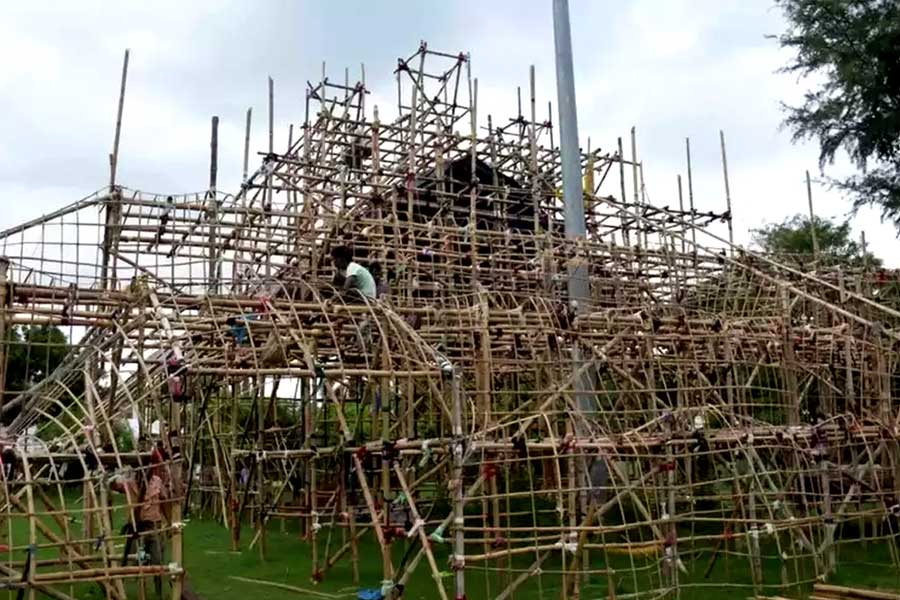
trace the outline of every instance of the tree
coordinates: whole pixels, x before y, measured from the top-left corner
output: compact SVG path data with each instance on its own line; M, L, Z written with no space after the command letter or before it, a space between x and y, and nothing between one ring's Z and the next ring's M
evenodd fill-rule
M69 345L66 336L59 328L49 325L32 325L25 327L14 327L9 330L6 387L6 392L20 392L40 381L55 370L69 352Z
M811 260L814 255L814 248L810 218L802 215L796 215L785 219L782 223L772 224L752 231L754 243L766 253L791 256L803 260ZM852 239L849 222L838 223L817 217L813 220L820 257L826 262L836 262L847 265L861 266L865 264L875 267L880 266L881 261L868 252L864 254L861 245Z
M842 180L830 179L831 183L846 193L856 209L868 204L880 208L883 218L890 220L900 230L900 3L895 0L775 0L784 12L788 22L788 30L776 38L782 47L795 51L794 59L781 70L817 81L817 86L806 93L802 106L784 106L787 113L784 125L792 131L794 140L808 139L817 140L820 147L820 169L833 162L838 151L843 149L860 172Z

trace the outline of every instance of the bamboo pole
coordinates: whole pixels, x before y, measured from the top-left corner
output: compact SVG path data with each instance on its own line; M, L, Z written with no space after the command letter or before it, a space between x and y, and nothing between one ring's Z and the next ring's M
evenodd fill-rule
M728 229L728 238L729 244L733 246L734 240L732 210L732 205L728 172L728 167L724 132L721 129L719 133L720 141L722 166L723 170L723 176L725 188L726 210L726 221ZM733 249L730 251L733 253Z
M808 201L810 226L809 226L813 249L814 258L817 264L819 263L820 253L816 223L816 218L813 205L813 199L810 176L808 169L805 174L806 178L807 197Z
M119 155L119 147L121 131L127 75L130 50L126 49L124 55L117 111L116 122L112 153L110 155L110 176L109 185L112 190L116 185L116 179Z

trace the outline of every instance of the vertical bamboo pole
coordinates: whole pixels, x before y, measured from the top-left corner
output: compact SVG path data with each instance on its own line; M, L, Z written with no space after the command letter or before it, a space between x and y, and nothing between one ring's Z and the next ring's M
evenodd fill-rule
M724 132L720 129L720 141L722 162L726 201L727 218L728 236L729 242L733 247L734 241L733 230L732 207L730 192L726 149ZM733 249L730 250L733 254Z
M619 164L620 188L622 206L619 212L622 240L624 246L630 246L629 229L627 221L628 217L628 212L625 206L627 201L626 192L624 158L624 154L622 138L618 136L617 141Z
M8 271L10 263L9 259L5 256L0 256L0 410L1 412L5 401L5 389L9 335L7 329L7 303Z
M265 472L266 462L260 460L256 470L257 482L257 504L256 519L260 531L259 538L259 550L261 560L267 560L267 534L264 514L266 483ZM257 449L262 452L265 448L265 420L268 411L265 392L264 376L257 376L255 396L257 404Z
M463 425L462 393L460 387L460 374L454 370L450 375L450 380L452 400L452 432L455 440L452 447L453 457L453 475L454 531L453 562L455 574L455 590L456 598L466 598L465 585L464 559L465 555L464 528L465 523L463 478L464 470Z
M425 523L418 510L411 489L399 464L395 464L394 469L398 482L407 498L413 520L413 528L421 543L440 597L444 600L448 599L434 555L431 549L430 542L425 532Z
M115 287L115 256L119 231L119 222L121 207L121 197L116 188L116 180L125 92L130 51L126 49L124 56L113 146L112 152L109 157L110 163L110 173L109 194L105 208L105 223L102 246L101 285L102 289L106 290L110 280L110 262L113 261L112 272L112 286Z
M478 79L476 78L471 83L471 103L470 111L471 143L470 156L471 164L470 169L471 175L470 188L470 217L469 221L472 269L472 285L476 285L479 279L479 264L480 260L478 244L478 232L477 200L479 192L479 183L477 179L477 113Z
M870 281L869 274L871 264L868 249L866 235L864 230L860 232L860 244L862 255L862 259L863 275L861 283L861 293L871 297Z
M763 576L759 538L760 532L756 502L756 493L754 487L756 483L755 468L751 463L751 473L755 473L749 478L748 487L748 504L749 514L751 521L749 543L751 557L751 570L755 595L760 596L763 581Z
M667 541L666 552L669 555L664 558L668 559L671 581L671 585L674 590L676 599L680 597L679 573L679 557L677 543L676 494L676 460L671 443L666 443L666 460L668 465L666 485L668 489L667 510L669 525L667 533L669 537ZM672 426L670 421L666 426L667 434L671 435Z
M115 187L116 181L118 158L124 101L127 77L128 64L129 60L130 50L126 49L124 55L119 97L113 146L113 150L110 156L110 188Z
M171 543L172 561L176 570L172 575L172 600L182 600L184 585L183 540L182 534L183 520L182 504L186 499L178 498L178 501L172 503L172 526ZM172 478L174 495L179 496L185 492L186 487L183 480L182 474L185 470L180 463L183 458L176 462L171 463L176 470L175 474ZM175 432L176 436L181 436L181 426L182 418L179 405L170 400L171 414L171 431ZM189 478L192 473L188 473Z
M690 138L685 138L685 142L687 166L687 174L688 194L689 208L691 215L690 221L694 259L694 266L696 267L697 262L696 237L696 228L694 222L694 213L695 209L693 192L692 177L691 148L690 150Z
M792 306L789 291L783 287L781 291L782 299L782 338L784 358L784 363L782 367L784 373L785 391L788 407L788 425L800 425L800 396L796 376L796 365L794 347L794 340L791 316Z
M27 550L31 563L27 574L28 590L28 600L35 600L35 578L37 567L37 517L35 509L34 496L32 478L29 461L26 453L22 453L22 462L23 474L25 478L25 491L28 510L29 536L29 545ZM21 594L17 598L21 598Z
M531 191L534 214L534 230L535 236L539 235L541 229L540 222L540 192L538 180L538 167L536 121L536 97L535 68L533 64L529 66L530 115L529 142ZM494 142L492 136L491 141L492 155L494 152ZM492 166L496 168L496 159L492 158Z
M248 107L246 113L243 160L242 179L243 183L247 183L249 162L249 151L252 116L252 107Z
M642 239L641 232L645 229L643 221L642 207L640 200L640 194L639 171L637 156L636 141L636 129L633 125L630 130L631 146L632 168L633 190L633 201L635 214L637 215L637 241L640 245Z
M836 527L833 516L832 509L829 466L825 456L819 458L819 464L821 483L823 494L822 500L823 504L822 511L824 523L824 538L822 548L824 552L824 572L826 576L832 573L835 567L835 559L834 538Z
M681 219L682 226L681 227L681 252L682 254L686 253L686 234L687 234L685 222L683 214L684 212L684 203L682 183L682 178L679 173L677 176L677 185L679 205L679 209L682 214Z
M232 380L230 387L231 404L230 425L230 452L229 457L232 467L229 485L230 494L229 507L231 538L231 551L238 551L240 525L239 520L240 516L238 512L238 494L237 483L241 471L238 466L235 456L237 440L237 434L239 403L238 385Z
M810 233L812 241L814 260L818 263L820 251L816 227L816 219L814 209L810 175L808 170L805 171L806 183L810 224Z
M272 175L268 174L266 178L266 200L264 204L266 231L266 255L265 274L267 278L271 276L271 250L272 242L270 228L272 196L273 194L272 185ZM268 79L268 154L270 161L274 151L274 81L270 76Z

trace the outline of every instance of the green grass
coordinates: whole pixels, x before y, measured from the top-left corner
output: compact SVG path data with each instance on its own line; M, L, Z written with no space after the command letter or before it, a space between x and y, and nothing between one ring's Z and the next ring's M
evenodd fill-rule
M219 600L291 599L317 596L236 580L232 576L252 578L312 590L342 598L355 598L358 588L381 587L381 554L371 534L360 541L360 583L354 586L349 553L326 573L320 584L312 582L312 545L300 539L297 520L282 524L274 519L267 531L267 558L262 559L258 548L248 548L256 531L245 523L239 552L231 552L230 533L216 521L193 517L184 529L184 564L194 588L203 598ZM753 596L750 571L743 543L736 539L727 551L720 554L708 580L702 576L712 555L710 547L691 549L684 544L679 547L688 573L680 575L682 600L731 600ZM886 590L900 590L900 572L894 565L888 541L870 542L866 545L856 542L837 546L838 571L828 581L834 584ZM613 586L617 596L661 587L658 557L631 557L623 554L611 555L607 565L600 550L590 555L591 569L614 569ZM764 594L800 597L811 591L811 584L793 585L796 581L812 581L816 576L810 560L782 560L771 541L762 546ZM479 600L496 597L507 581L528 569L534 559L533 553L516 557L512 562L513 576L505 573L506 563L470 563L466 568L467 600ZM529 577L513 597L519 600L532 600L561 597L561 554L555 550L542 566L542 575ZM431 600L437 596L428 563L423 558L410 580L404 598L411 600ZM0 558L23 560L28 539L27 519L19 517L7 522L5 530L17 550ZM610 585L605 576L593 575L582 583L582 599L607 597ZM82 584L71 589L75 598L91 600L104 598L97 584ZM449 545L434 546L438 569L449 574ZM394 564L399 564L411 541L399 540L392 545ZM329 528L320 530L317 545L321 564L324 560ZM334 529L329 550L332 554L341 544L341 530ZM38 552L38 559L56 558L57 551L45 547ZM119 508L113 513L116 531L125 518ZM452 599L453 579L449 576L443 581ZM14 600L16 592L6 591L0 599ZM130 598L137 598L136 584L129 584ZM70 522L74 534L81 530L79 522ZM78 498L70 498L66 505L77 506ZM45 521L58 531L60 527L47 517ZM471 545L466 548L473 554L481 549ZM147 597L155 598L150 584ZM42 565L41 573L53 569ZM683 531L681 537L686 540L689 532ZM783 588L783 580L793 584ZM39 544L46 540L39 534Z
M267 559L261 560L258 549L246 549L250 539L242 539L243 549L236 553L230 552L229 533L214 522L197 520L188 525L186 539L186 565L196 590L207 598L243 600L261 591L258 585L230 579L229 574L287 584L352 599L359 587L378 587L381 579L381 557L374 540L366 537L360 546L360 586L352 585L349 555L331 570L319 585L312 582L311 545L298 539L298 534L281 533L274 523L269 531ZM725 600L752 596L752 582L746 558L735 554L721 554L709 578L704 580L703 573L712 554L708 548L684 557L689 574L680 576L682 585L681 598L688 600ZM870 542L865 546L857 543L838 545L838 572L829 578L830 583L874 589L900 590L900 573L893 565L887 542ZM795 560L781 561L774 547L764 547L763 574L766 594L796 597L808 594L812 584L782 588L782 567L786 569L787 581L812 580L815 576L812 564ZM632 593L637 589L645 590L659 585L658 558L634 558L634 567L638 568L637 585L632 575L632 559L624 554L610 557L610 566L618 572L614 579L617 596ZM513 597L522 600L559 597L561 582L558 572L561 566L558 552L544 563L542 577L530 577ZM482 563L466 568L467 598L473 600L492 598L501 591L504 576L494 563L487 571ZM427 564L423 559L410 581L404 598L430 600L437 597ZM608 597L608 583L603 576L594 576L582 586L582 598ZM265 597L273 600L303 597L300 593L266 587ZM439 569L447 570L448 547L442 546L435 551ZM395 565L404 552L406 541L394 543ZM527 569L534 555L513 562L514 569ZM598 551L591 557L592 568L606 567ZM324 548L326 534L324 528L319 539L320 557ZM452 598L452 579L446 579L445 586ZM252 537L253 531L245 528L245 534ZM331 550L336 547L336 531Z

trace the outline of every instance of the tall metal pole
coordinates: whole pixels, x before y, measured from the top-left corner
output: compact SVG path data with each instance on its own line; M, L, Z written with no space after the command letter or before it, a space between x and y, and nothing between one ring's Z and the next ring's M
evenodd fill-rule
M566 238L575 243L576 255L568 268L568 288L569 300L577 315L589 312L590 294L588 267L586 257L579 255L586 237L585 211L583 197L582 176L578 132L569 13L567 0L553 0L553 12L560 138L565 226ZM590 414L595 408L595 400L591 391L594 386L589 373L584 372L575 379L573 387L577 406L582 417ZM576 480L580 489L578 496L579 511L583 516L586 512L588 495L584 485L589 471L584 455L579 455L575 463ZM572 344L572 368L580 371L584 360L578 341ZM575 421L575 434L579 437L588 435L584 417Z
M571 38L569 19L568 0L553 0L553 13L559 118L560 126L560 145L562 169L565 228L566 237L577 243L586 237L585 215L581 177L580 151L579 147ZM579 313L585 310L590 298L587 266L579 256L568 268L568 291L570 301Z
M219 263L217 233L218 216L217 191L218 149L218 136L219 116L213 116L211 120L210 163L208 198L209 226L208 244L209 248L209 268L208 273L209 277L208 288L211 293L217 293L219 280Z

